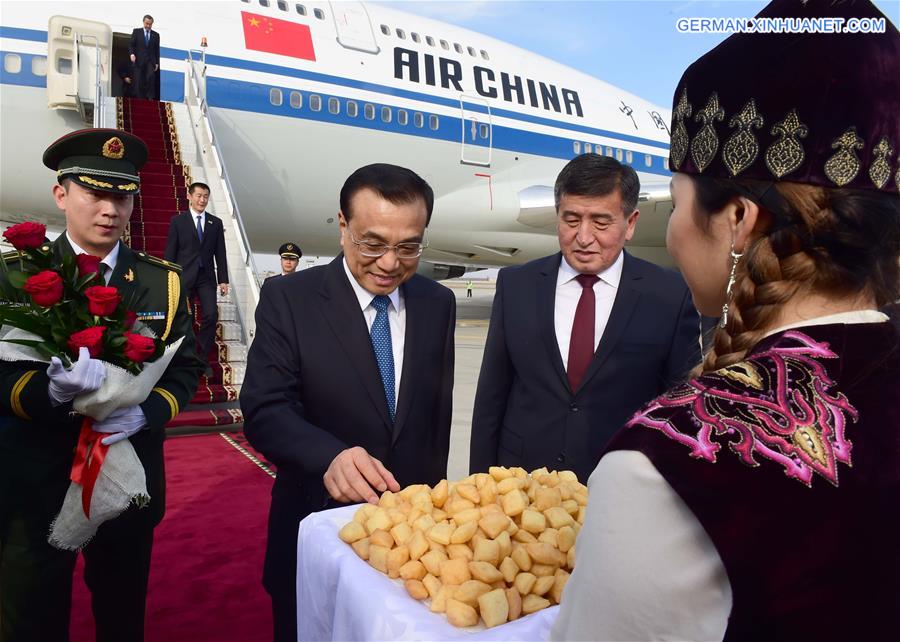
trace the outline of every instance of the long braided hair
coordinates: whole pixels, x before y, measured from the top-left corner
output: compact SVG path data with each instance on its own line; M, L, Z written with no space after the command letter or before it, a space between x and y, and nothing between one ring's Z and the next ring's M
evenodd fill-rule
M697 205L694 211L702 228L707 228L711 214L718 212L731 200L743 196L757 203L766 216L761 217L764 227L750 240L738 265L727 325L716 329L710 349L700 369L704 372L716 370L742 360L750 349L769 331L786 302L801 291L837 298L852 298L864 294L871 296L880 308L900 298L900 197L875 191L855 189L828 189L806 184L726 179L693 176Z

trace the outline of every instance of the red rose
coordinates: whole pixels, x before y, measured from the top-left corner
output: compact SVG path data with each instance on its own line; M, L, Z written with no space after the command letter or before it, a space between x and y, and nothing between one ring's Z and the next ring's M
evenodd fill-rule
M63 295L63 281L57 273L49 270L45 270L27 279L24 285L24 289L32 298L35 304L45 307L49 307L54 305L60 301Z
M154 354L156 350L156 345L153 339L135 333L127 332L125 334L126 341L124 352L125 357L137 363L142 363Z
M77 267L80 276L83 277L93 274L95 275L99 273L100 258L86 253L81 253L76 256Z
M44 243L46 228L44 225L32 222L23 222L7 229L3 234L7 241L11 244L18 250L22 251L39 247Z
M137 316L135 312L130 310L126 310L124 317L124 324L126 329L131 329L134 325L137 319Z
M88 307L91 314L98 316L108 316L114 313L121 299L116 287L97 286L93 286L86 289L84 293L89 302Z
M68 340L68 346L72 354L77 357L80 347L84 347L88 348L91 358L96 358L101 354L103 346L103 334L107 328L100 326L95 326L73 333Z

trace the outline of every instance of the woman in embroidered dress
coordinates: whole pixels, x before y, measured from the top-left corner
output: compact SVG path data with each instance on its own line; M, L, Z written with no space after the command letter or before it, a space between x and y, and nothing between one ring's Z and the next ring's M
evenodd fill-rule
M900 337L880 309L900 296L900 92L900 35L888 19L884 34L735 34L692 65L676 88L670 155L673 205L666 241L703 315L722 315L712 346L695 378L651 402L615 438L589 480L591 503L577 543L577 566L565 590L552 639L900 640ZM884 17L869 1L836 3L775 0L761 17Z

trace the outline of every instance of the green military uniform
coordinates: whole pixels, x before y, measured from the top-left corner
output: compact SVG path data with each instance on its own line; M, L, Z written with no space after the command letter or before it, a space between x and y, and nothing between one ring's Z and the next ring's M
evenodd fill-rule
M76 554L53 548L46 542L51 522L63 504L81 419L70 414L71 402L54 407L48 393L47 363L33 362L0 362L0 642L19 640L67 640L72 577ZM193 397L203 366L197 354L178 267L120 244L116 266L107 285L117 287L125 301L131 301L139 319L168 343L185 338L160 381L141 405L148 427L129 438L145 470L151 503L143 509L132 507L116 519L104 523L84 550L86 565L85 578L92 593L98 640L140 640L143 636L143 617L153 529L163 518L165 485L163 455L164 427ZM63 234L51 244L57 260L74 251ZM117 131L123 139L133 138ZM87 161L79 160L82 171Z

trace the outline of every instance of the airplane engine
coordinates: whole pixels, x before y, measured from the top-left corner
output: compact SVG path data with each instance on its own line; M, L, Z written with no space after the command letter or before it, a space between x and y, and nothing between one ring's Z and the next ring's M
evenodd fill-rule
M417 273L433 280L442 280L460 277L466 272L466 268L463 266L440 264L423 261L420 261Z

